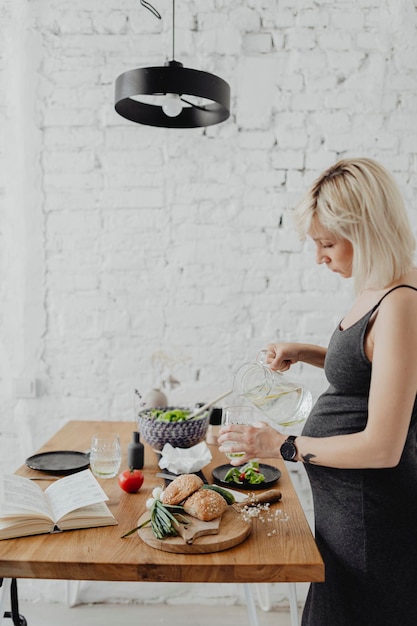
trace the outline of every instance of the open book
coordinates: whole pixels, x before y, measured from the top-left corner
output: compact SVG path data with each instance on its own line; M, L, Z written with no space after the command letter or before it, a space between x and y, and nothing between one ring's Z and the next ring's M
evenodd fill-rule
M104 526L117 524L116 520L104 501L109 499L89 469L87 469L58 480L52 484L44 491L34 481L17 475L0 475L0 539L4 539L66 530Z

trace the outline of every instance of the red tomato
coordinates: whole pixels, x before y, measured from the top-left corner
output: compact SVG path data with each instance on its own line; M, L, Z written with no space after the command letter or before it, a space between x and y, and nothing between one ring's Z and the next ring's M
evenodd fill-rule
M135 493L139 491L144 481L144 476L142 471L137 469L128 469L119 474L118 479L119 486L125 491L129 493Z

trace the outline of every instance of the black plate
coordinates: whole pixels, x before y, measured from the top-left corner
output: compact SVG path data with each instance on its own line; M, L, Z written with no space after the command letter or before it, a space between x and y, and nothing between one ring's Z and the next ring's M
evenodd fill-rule
M252 484L246 481L239 484L233 481L229 482L224 480L225 474L233 467L229 464L221 465L212 470L212 475L216 483L222 486L228 487L232 489L257 490L269 488L271 486L280 478L281 474L280 470L270 465L260 463L259 466L260 471L265 477L265 481L258 484Z
M29 468L49 473L53 473L65 475L71 474L89 468L89 455L85 453L74 451L53 451L34 455L26 459L25 463Z

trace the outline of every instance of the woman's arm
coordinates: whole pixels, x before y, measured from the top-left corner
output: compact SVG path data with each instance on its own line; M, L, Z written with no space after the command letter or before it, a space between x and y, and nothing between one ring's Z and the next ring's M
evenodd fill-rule
M311 365L322 368L324 367L324 361L327 349L319 345L300 343L272 343L267 346L267 351L266 362L272 370L286 371L294 364L298 362L304 362Z
M324 466L349 469L394 467L398 464L403 450L417 393L417 293L403 289L394 292L382 302L368 340L372 345L372 375L368 407L368 421L364 430L353 434L322 438L300 436L295 441L298 451L297 460ZM246 456L238 460L238 464L246 462L251 458L270 458L279 456L279 449L286 437L265 424L250 428L246 430L238 426L222 428L219 444L229 438L228 432L233 428L234 432L230 438L241 443L237 445L236 452L241 445L246 452Z

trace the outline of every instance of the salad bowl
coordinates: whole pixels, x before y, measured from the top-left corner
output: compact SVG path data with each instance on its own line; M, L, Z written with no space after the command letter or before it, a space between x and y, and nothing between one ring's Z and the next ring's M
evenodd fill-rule
M189 409L180 407L167 407L159 409L147 409L141 410L138 414L138 429L141 434L142 439L152 447L155 451L160 452L166 443L170 443L173 447L184 448L189 448L194 446L205 438L209 424L210 411L206 411L202 414L187 420L187 417L193 412Z

